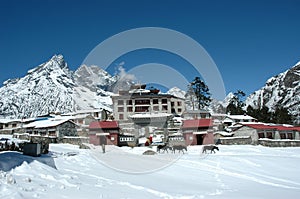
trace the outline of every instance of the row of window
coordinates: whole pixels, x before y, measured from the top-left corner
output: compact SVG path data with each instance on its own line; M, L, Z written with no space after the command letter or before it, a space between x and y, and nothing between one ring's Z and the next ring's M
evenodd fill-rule
M263 138L274 139L275 137L275 133L273 132L260 132L259 134L258 132L258 136L259 138ZM281 139L294 139L293 133L291 132L288 132L284 133L279 133Z
M149 108L151 107L147 106L136 106L135 108L135 112L145 112L149 111ZM166 111L168 110L168 106L167 105L163 105L162 107L162 111ZM159 106L153 106L153 111L159 111ZM124 112L124 107L118 107L118 112ZM127 107L127 112L133 112L133 107ZM178 108L178 112L181 113L182 111L182 109L180 108Z
M136 139L133 137L120 137L120 141L122 142L127 141L133 141Z
M9 127L9 124L0 125L0 129L3 129L5 127L5 128L8 128ZM14 127L17 127L17 124L16 123L11 124L11 127L15 128ZM3 126L5 126L3 127Z
M138 99L140 100L135 100L135 104L138 105L150 105L150 100L148 99ZM159 100L157 99L153 99L152 102L154 104L159 104ZM124 100L118 100L118 105L124 105ZM133 105L133 100L127 100L127 105ZM167 104L168 100L166 99L162 99L161 102L163 104ZM177 101L177 106L181 106L182 104L182 102L181 101ZM174 106L175 104L175 102L171 102L171 106Z

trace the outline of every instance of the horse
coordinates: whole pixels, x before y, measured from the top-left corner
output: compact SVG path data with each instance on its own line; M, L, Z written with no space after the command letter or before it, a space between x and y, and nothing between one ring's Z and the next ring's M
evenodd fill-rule
M157 152L161 153L160 152L160 150L163 150L164 153L165 151L168 152L168 149L172 150L172 147L171 147L166 144L162 145L158 145L157 148Z
M172 147L173 153L175 153L175 150L178 150L180 154L180 152L181 150L183 154L185 149L187 152L187 147L183 145L175 145Z
M208 149L209 151L210 149L211 153L213 152L216 153L215 150L218 150L219 152L219 148L217 146L213 145L205 145L207 146L203 146L203 150L202 152L203 154L205 151L205 154Z

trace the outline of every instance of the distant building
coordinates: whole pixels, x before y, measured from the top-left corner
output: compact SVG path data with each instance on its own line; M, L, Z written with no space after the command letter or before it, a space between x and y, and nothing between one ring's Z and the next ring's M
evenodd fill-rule
M161 113L176 114L181 115L185 110L185 106L184 99L179 98L175 96L168 94L159 94L159 90L155 89L147 90L145 85L133 85L129 91L119 91L119 94L112 96L114 115L114 119L120 121L125 121L130 120L130 116L140 113Z
M214 144L214 137L212 128L213 124L212 119L210 118L201 118L203 119L183 120L182 132L187 145L199 145Z
M101 144L108 145L118 145L119 133L119 131L120 129L117 121L94 121L90 123L89 128L89 133L90 143L96 145L103 145Z
M99 120L105 120L108 118L108 114L110 114L110 112L109 110L101 109L91 109L89 110L77 110L76 112L72 112L68 113L62 115L62 117L68 118L74 122L77 126L77 129L78 135L88 137L88 129L91 122Z
M251 144L258 144L259 139L278 140L300 140L299 136L300 128L300 127L298 127L282 125L259 123L242 123L238 129L233 132L234 133L234 137L244 137L246 136L251 138L252 142Z
M211 115L209 111L203 110L186 110L183 114L183 118L186 119L196 119L207 118L211 118Z
M232 124L243 122L243 123L248 122L257 122L257 118L256 120L254 117L247 115L227 115L225 119L224 118L223 123L227 125L227 126L234 125Z
M19 119L0 119L0 134L12 134L16 131L18 131L21 127L21 120Z
M31 122L23 126L25 133L29 134L30 135L43 136L57 138L61 138L65 136L78 136L75 123L68 119L65 119L50 118L46 119L38 120Z
M243 115L228 115L224 118L222 122L223 124L224 129L229 132L235 131L239 126L235 124L242 123L253 123L257 122L257 119L251 116L245 114Z

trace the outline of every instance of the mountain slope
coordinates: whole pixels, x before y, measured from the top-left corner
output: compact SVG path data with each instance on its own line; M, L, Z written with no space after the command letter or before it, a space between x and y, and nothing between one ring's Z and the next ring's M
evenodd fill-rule
M46 114L50 112L59 112L63 110L72 110L73 107L72 102L73 87L75 84L71 73L61 55L55 55L47 62L33 69L29 70L26 76L22 78L4 82L4 86L0 90L0 110L2 117L9 117L13 118L17 116L26 117L30 117L38 115Z
M290 69L276 76L271 78L266 82L265 86L251 94L246 100L246 107L250 105L254 108L260 108L264 106L268 107L270 111L274 111L278 105L288 109L290 113L297 118L300 110L300 62L299 62Z
M74 73L70 71L62 55L54 55L50 60L28 71L27 75L25 77L4 82L4 86L0 88L0 115L4 118L11 118L34 117L52 112L59 112L63 113L70 112L80 109L103 108L110 109L111 101L108 96L109 94L99 88L101 90L95 90L98 85L105 85L106 82L115 82L114 78L108 75L107 78L96 78L94 74L90 76L90 80L85 76L81 76L80 70ZM95 67L91 67L91 71L96 71ZM96 74L100 77L100 70ZM89 71L89 67L84 67ZM102 81L104 84L98 84ZM104 71L103 74L107 72Z

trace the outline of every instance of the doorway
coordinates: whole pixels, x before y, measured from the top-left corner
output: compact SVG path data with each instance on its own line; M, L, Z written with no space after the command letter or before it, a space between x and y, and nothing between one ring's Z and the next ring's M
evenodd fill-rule
M101 135L100 138L100 145L104 144L105 146L107 143L107 141L106 136Z
M196 135L197 141L197 145L202 145L203 144L203 140L204 136L205 135L199 134Z

